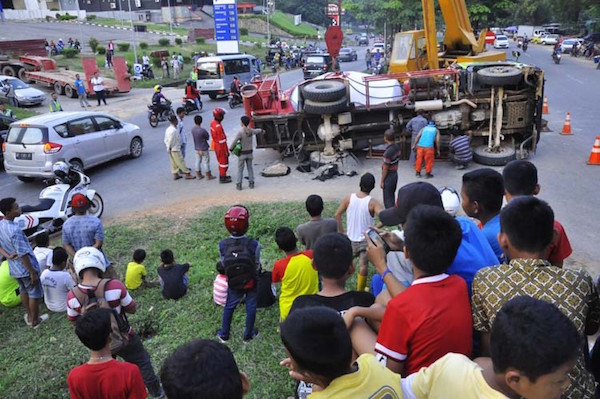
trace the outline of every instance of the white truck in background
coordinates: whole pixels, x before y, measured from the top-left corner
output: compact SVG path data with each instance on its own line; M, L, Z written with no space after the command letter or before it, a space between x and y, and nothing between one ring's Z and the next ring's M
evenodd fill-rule
M545 34L545 29L541 26L519 25L517 27L517 36L519 37L523 37L527 36L530 40L534 37L540 37L544 32Z

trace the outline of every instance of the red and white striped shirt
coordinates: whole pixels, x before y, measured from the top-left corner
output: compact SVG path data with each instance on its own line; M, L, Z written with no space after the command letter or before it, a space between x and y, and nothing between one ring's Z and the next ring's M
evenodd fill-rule
M227 298L228 286L227 277L224 275L218 274L214 281L213 288L213 299L216 304L221 306L225 306Z
M120 314L124 312L135 308L136 304L135 300L131 297L123 283L119 280L113 279L106 283L105 288L104 297L110 306ZM67 293L67 316L70 321L76 321L78 317L82 314L82 307L72 290ZM78 286L84 293L88 290L93 290L97 287L80 284Z

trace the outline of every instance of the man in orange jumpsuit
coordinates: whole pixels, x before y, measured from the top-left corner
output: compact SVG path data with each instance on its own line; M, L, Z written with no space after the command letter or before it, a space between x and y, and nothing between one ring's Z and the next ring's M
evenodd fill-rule
M221 108L214 108L213 113L214 119L211 123L210 130L219 169L220 183L228 183L232 181L231 177L227 175L229 152L226 135L221 124L225 114L225 110Z

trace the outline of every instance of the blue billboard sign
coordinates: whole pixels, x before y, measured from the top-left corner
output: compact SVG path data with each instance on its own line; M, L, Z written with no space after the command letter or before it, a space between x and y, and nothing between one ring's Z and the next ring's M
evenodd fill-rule
M224 0L228 2L218 1L214 1L214 15L215 35L216 41L235 41L239 40L238 25L237 8L235 0L231 1Z

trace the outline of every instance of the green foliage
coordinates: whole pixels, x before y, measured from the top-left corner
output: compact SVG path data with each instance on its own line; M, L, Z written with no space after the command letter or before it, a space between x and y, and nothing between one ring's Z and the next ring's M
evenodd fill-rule
M295 37L308 38L317 38L317 31L313 26L303 23L295 27L293 17L280 11L276 11L269 17L270 24L286 32ZM241 15L240 18L254 19L256 18L266 20L266 16L262 15L259 16L255 15L248 15L250 16Z
M61 15L60 13L56 13L56 19L60 21L65 21L77 19L77 16L75 15L71 15L68 13L64 14L66 15Z
M90 37L88 44L93 52L96 52L97 50L98 44L99 46L99 41L95 38L94 37Z
M175 37L175 44L180 45L182 45L183 42L181 38L177 37L176 39Z
M87 21L91 21L96 20L97 16L95 15L86 15L86 19Z
M326 15L326 8L328 3L332 3L331 1L319 0L305 0L301 1L291 0L278 0L276 3L277 10L273 15L274 18L276 14L283 12L295 15L302 14L302 20L318 25L325 26L328 24L328 19ZM293 17L290 16L291 24L293 27ZM374 0L367 0L364 2L370 2Z
M240 28L239 31L240 35L245 36L249 35L248 34L248 29L246 28Z
M166 38L160 38L158 41L159 45L164 46L168 46L170 43L170 39Z
M192 62L192 58L190 56L186 55L183 56L184 64L188 64L188 65Z
M76 48L69 48L67 47L62 50L61 55L62 55L67 58L75 58L79 52Z
M156 67L161 67L161 59L158 57L150 57L152 65Z
M98 45L96 48L98 54L102 55L106 54L106 48L103 46Z
M34 116L38 115L38 112L34 111L30 109L13 107L11 106L7 106L8 109L12 109L17 119L20 120Z
M46 15L45 18L45 19L48 23L52 18L48 15Z
M195 40L197 44L205 44L205 40L206 41L204 37L197 37Z
M143 50L147 49L149 46L150 45L146 42L140 42L139 45L139 47Z
M214 339L216 330L220 327L223 309L212 302L212 285L216 275L215 264L218 259L218 242L229 235L222 224L226 207L215 207L189 219L174 219L170 217L146 217L136 220L127 220L121 224L105 227L106 237L103 248L116 267L117 274L123 279L127 265L135 248L144 248L148 254L145 263L149 281L156 279L160 251L166 248L172 249L178 262L188 262L192 265L189 274L189 290L186 296L176 302L162 299L160 288L137 289L131 292L138 305L138 311L128 317L134 330L144 338L144 346L150 355L154 368L158 372L165 358L179 346L193 339L202 338ZM69 398L66 376L72 368L86 362L90 353L78 340L64 313L50 313L50 319L35 331L24 324L22 307L3 309L0 319L0 331L4 332L0 348L0 384L3 398ZM278 335L279 309L276 303L270 308L258 310L256 324L261 336L245 346L242 342L245 314L243 305L238 306L233 317L231 338L228 345L234 354L240 370L248 374L253 387L246 398L278 399L290 396L294 385L285 368L279 366L279 362L286 356ZM271 270L274 261L285 256L274 243L274 231L281 226L295 227L307 219L303 202L281 203L247 204L252 216L248 234L261 242L261 258L264 269ZM336 205L327 202L324 216L331 217ZM354 281L348 281L348 287L354 286ZM40 311L46 312L43 304Z
M122 42L118 43L117 42L117 47L120 52L124 52L128 51L130 47L130 43Z

